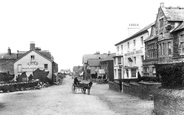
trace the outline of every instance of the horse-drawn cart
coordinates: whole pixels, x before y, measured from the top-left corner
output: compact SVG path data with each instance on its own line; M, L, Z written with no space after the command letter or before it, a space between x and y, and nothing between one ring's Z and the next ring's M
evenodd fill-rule
M93 83L91 82L87 83L82 83L74 84L73 82L72 88L72 92L75 93L77 92L77 89L80 89L82 93L86 94L86 91L88 91L88 95L90 95L90 90L92 86Z

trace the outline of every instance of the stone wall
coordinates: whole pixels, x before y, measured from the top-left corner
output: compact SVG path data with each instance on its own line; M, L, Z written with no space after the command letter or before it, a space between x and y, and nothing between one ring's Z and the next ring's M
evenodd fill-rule
M120 92L120 87L119 82L115 81L114 82L110 81L109 82L109 89L112 90Z
M123 91L124 93L139 97L139 98L144 99L150 100L153 99L154 93L155 93L159 90L157 89L162 85L159 83L151 83L143 82L139 83L135 82L131 82L129 83L123 83Z
M159 89L159 92L158 93L154 95L154 113L157 115L184 115L184 90L180 90L168 89Z

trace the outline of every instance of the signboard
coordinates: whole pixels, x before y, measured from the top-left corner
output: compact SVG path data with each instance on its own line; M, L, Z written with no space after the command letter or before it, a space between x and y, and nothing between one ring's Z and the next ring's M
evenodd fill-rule
M143 51L141 50L137 50L133 52L126 53L125 56L130 56L136 54L143 53Z

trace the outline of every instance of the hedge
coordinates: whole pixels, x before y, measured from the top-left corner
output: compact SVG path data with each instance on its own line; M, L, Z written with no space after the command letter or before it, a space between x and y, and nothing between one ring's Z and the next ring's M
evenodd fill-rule
M172 88L170 89L177 88L182 88L184 85L184 63L176 63L174 64L156 64L156 69L157 77L161 78L161 83L163 88Z

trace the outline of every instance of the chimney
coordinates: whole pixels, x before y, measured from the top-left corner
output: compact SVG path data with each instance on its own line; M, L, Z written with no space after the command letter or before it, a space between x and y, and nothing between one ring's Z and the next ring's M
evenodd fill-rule
M11 55L11 50L8 46L8 54Z
M112 52L108 51L108 55L112 54L110 53Z
M30 50L34 50L35 48L35 44L36 43L32 42L30 44Z
M130 25L129 23L128 32L128 37L132 36L134 34L140 30L139 24L135 23L131 23Z
M160 7L164 7L164 2L161 2L160 5Z

